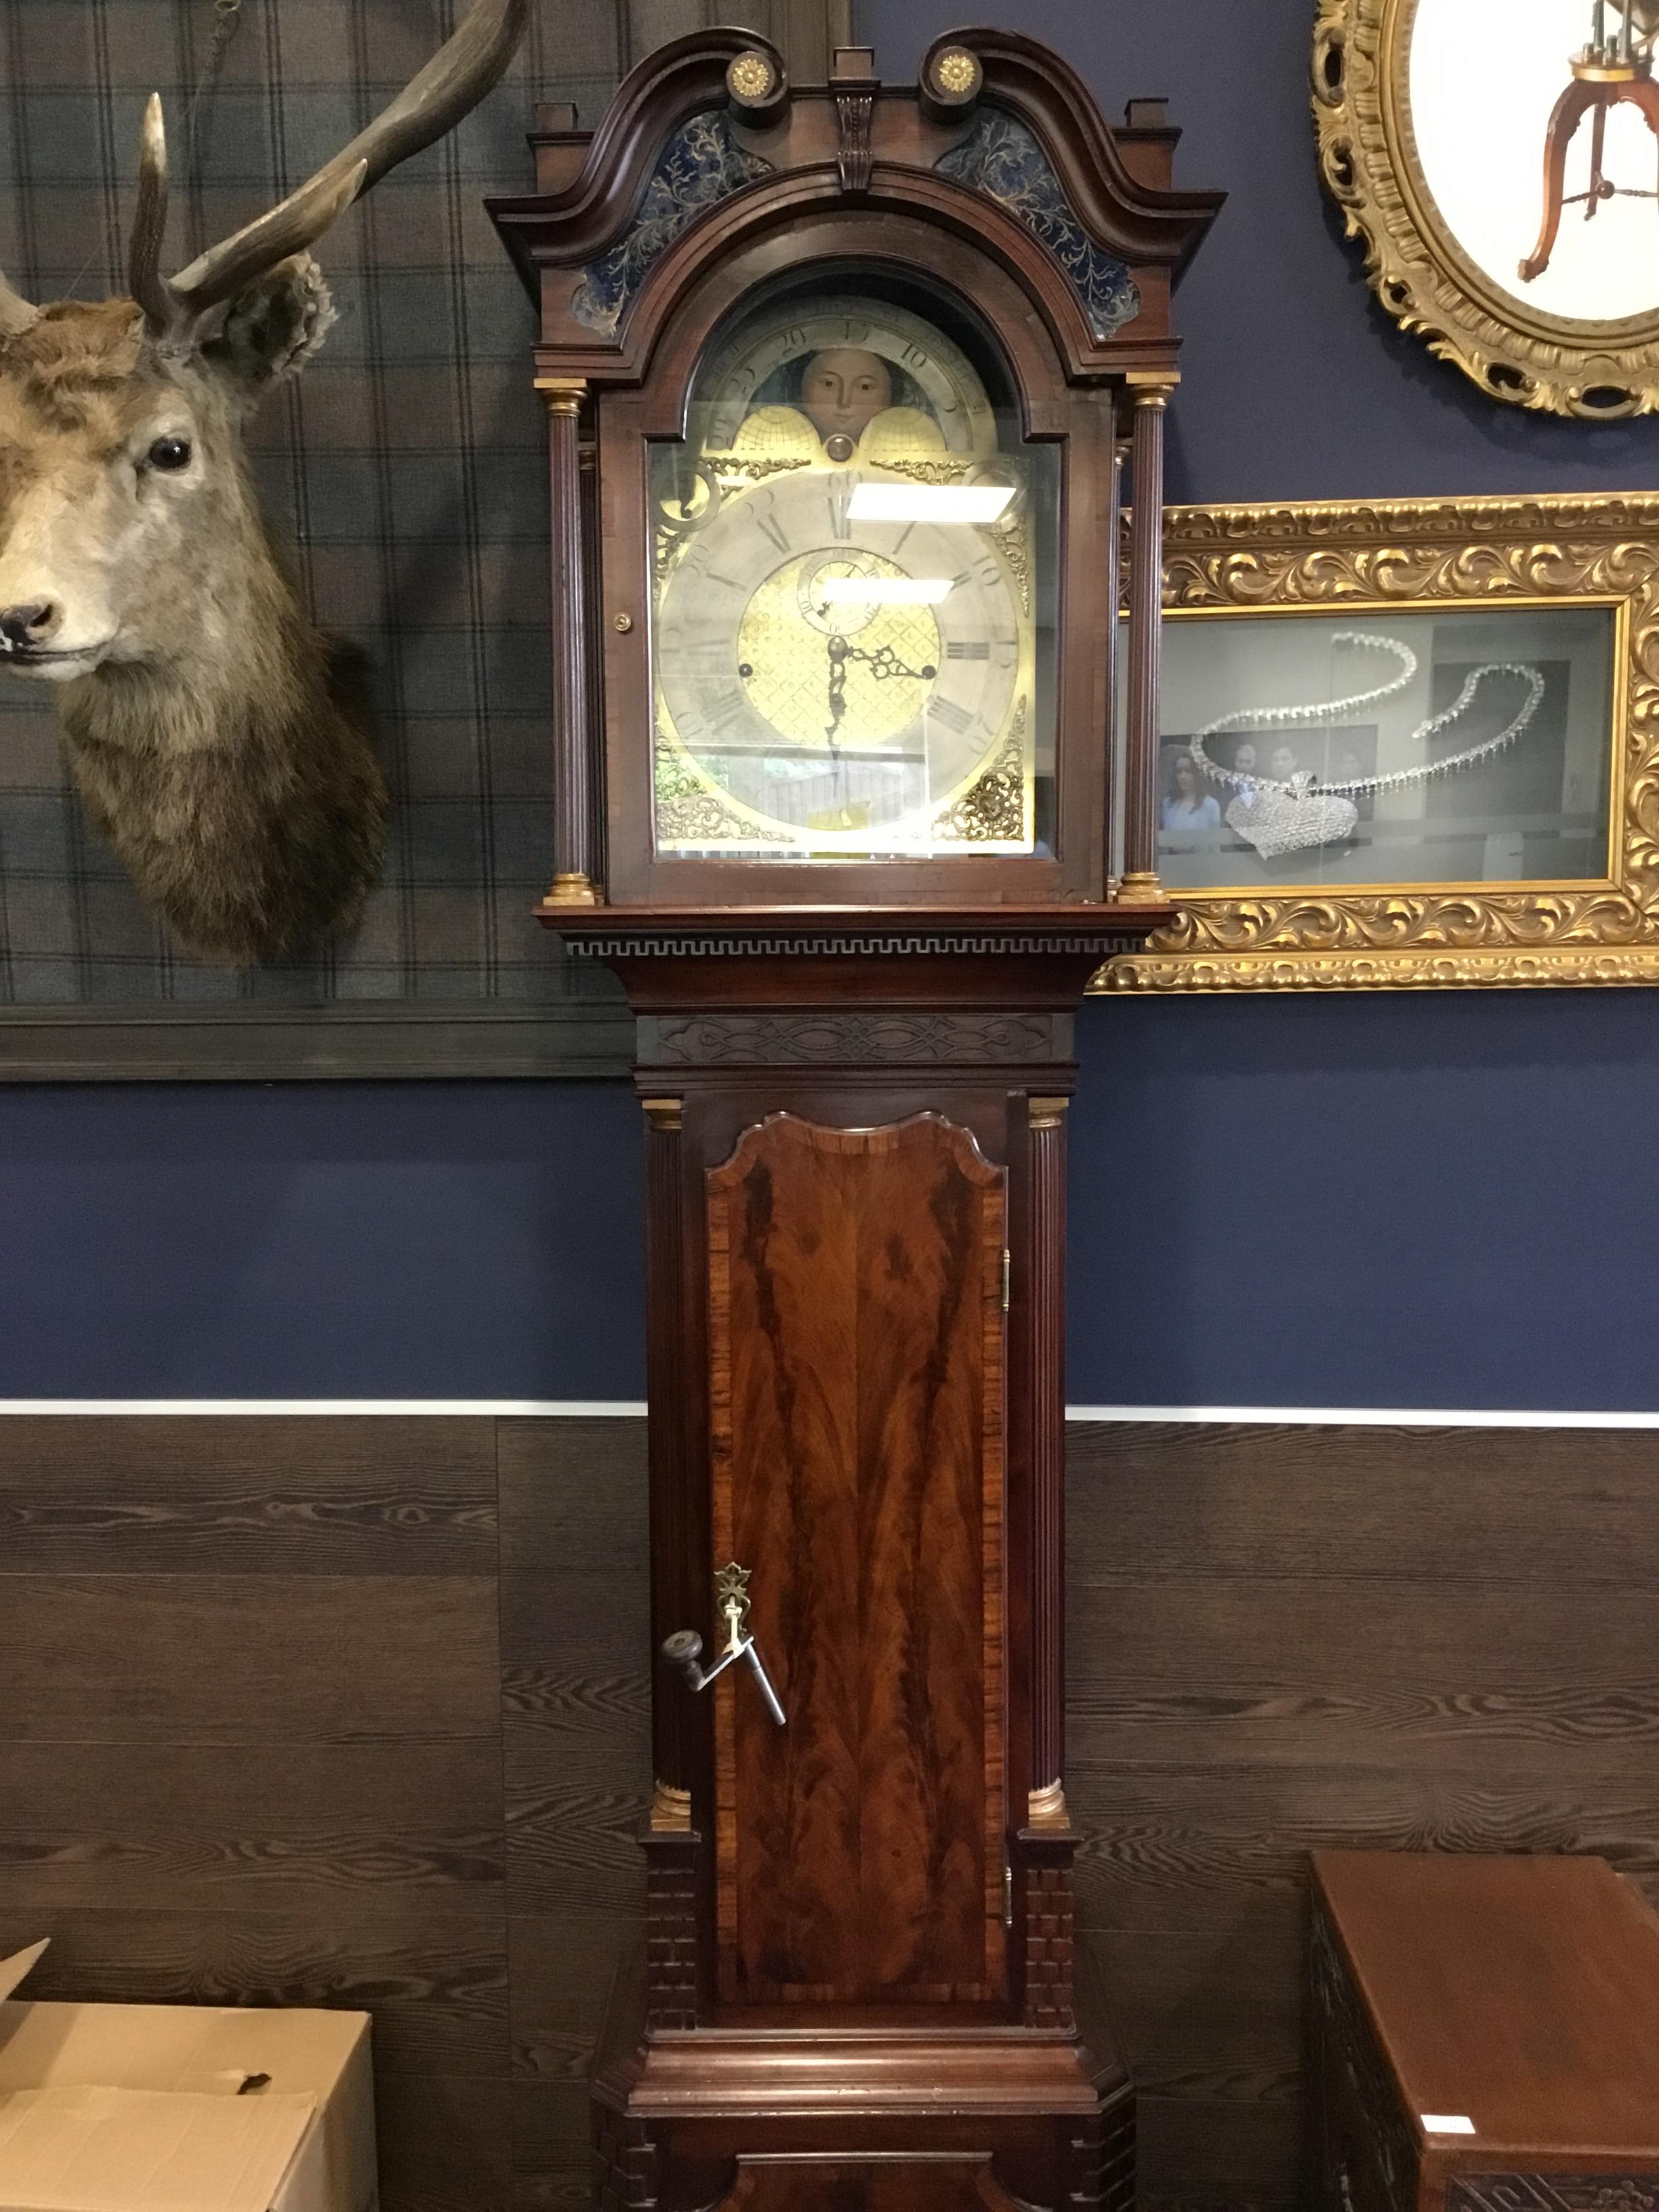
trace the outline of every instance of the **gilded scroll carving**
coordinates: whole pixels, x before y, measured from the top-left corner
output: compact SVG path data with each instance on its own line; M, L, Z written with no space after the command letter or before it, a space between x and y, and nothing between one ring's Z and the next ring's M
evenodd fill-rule
M1165 610L1322 608L1376 616L1390 609L1596 601L1618 607L1621 625L1613 732L1614 863L1611 884L1487 891L1480 886L1184 895L1176 922L1095 978L1094 989L1412 988L1432 985L1647 983L1659 980L1659 500L1638 496L1170 509L1166 526Z
M690 225L734 192L769 172L771 165L738 144L726 116L717 111L697 113L686 120L665 144L645 191L637 216L625 236L581 272L581 281L572 300L572 312L579 322L605 337L612 336L655 262Z
M1026 227L1060 262L1077 291L1096 339L1108 339L1140 312L1141 295L1126 264L1095 245L1070 204L1039 141L1023 120L1002 110L986 111L963 138L934 164L939 171L997 201Z

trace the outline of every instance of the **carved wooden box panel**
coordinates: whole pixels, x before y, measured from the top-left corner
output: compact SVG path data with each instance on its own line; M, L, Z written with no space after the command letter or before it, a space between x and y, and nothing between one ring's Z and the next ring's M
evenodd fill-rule
M1018 2203L996 2180L988 2159L890 2158L830 2160L798 2159L742 2162L736 2186L720 2208L720 2212L1018 2212Z
M1001 2000L1008 1989L1003 1909L1004 1751L1002 1625L1005 1170L988 1164L968 1132L933 1113L878 1128L836 1129L781 1113L755 1127L707 1178L714 1564L734 1559L752 1571L750 1628L788 1711L787 1728L776 1728L745 1680L715 1686L719 1992L726 2002L939 2004Z

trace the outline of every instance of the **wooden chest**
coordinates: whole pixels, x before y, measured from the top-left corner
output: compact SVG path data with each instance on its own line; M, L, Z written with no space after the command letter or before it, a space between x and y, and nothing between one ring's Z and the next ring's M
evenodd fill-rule
M1314 2143L1316 2200L1325 2212L1650 2212L1659 2204L1659 1923L1637 1892L1599 1858L1323 1852L1315 1854L1310 2013L1316 2091Z

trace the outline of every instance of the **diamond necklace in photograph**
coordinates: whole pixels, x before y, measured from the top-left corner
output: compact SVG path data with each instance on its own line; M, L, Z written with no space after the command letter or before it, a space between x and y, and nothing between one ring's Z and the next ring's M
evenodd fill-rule
M1331 644L1389 653L1397 663L1396 672L1385 684L1344 698L1307 705L1239 709L1218 717L1189 737L1187 746L1205 775L1237 792L1226 810L1226 823L1265 859L1337 842L1350 835L1358 821L1355 797L1401 789L1474 764L1509 746L1523 732L1536 713L1546 687L1541 672L1523 663L1489 663L1471 671L1452 705L1416 726L1407 742L1424 741L1452 726L1466 713L1484 680L1511 675L1528 684L1528 696L1510 723L1494 737L1441 761L1379 775L1322 783L1306 770L1285 780L1224 769L1206 753L1206 740L1224 732L1334 724L1401 691L1417 672L1419 657L1403 641L1378 634L1344 630L1333 635Z

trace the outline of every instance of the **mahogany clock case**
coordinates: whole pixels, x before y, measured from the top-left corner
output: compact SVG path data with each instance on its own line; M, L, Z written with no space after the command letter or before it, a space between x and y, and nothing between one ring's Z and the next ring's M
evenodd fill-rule
M1078 1989L1061 1735L1065 1116L1073 1079L1072 1015L1093 971L1169 916L1153 873L1163 417L1176 375L1169 296L1218 201L1174 190L1162 111L1113 133L1064 62L1018 34L976 31L938 42L916 87L884 88L866 49L837 49L828 86L793 88L765 42L714 31L667 46L634 73L592 141L541 134L538 195L491 210L541 308L536 373L549 404L555 628L556 870L542 915L576 957L611 965L635 1012L647 1180L653 1767L645 1954L615 1988L592 2076L600 2199L606 2205L815 2207L1121 2204L1133 2187L1133 2101L1099 2002ZM1133 474L1125 722L1115 708L1120 471L1127 447ZM1110 880L1113 797L1124 811L1121 882Z
M1073 1954L1071 1828L1062 1775L1064 1151L1074 1005L1110 932L1079 927L1064 953L1036 940L971 957L935 921L936 951L661 951L656 939L610 947L640 1018L639 1090L647 1125L653 1643L693 1627L709 1652L721 1648L711 1589L724 1562L744 1571L750 1636L787 1715L780 1729L740 1669L699 1695L661 1665L653 1688L646 1954L613 1990L592 2081L605 2202L797 2207L1121 2202L1133 2177L1133 2106L1099 1992Z

